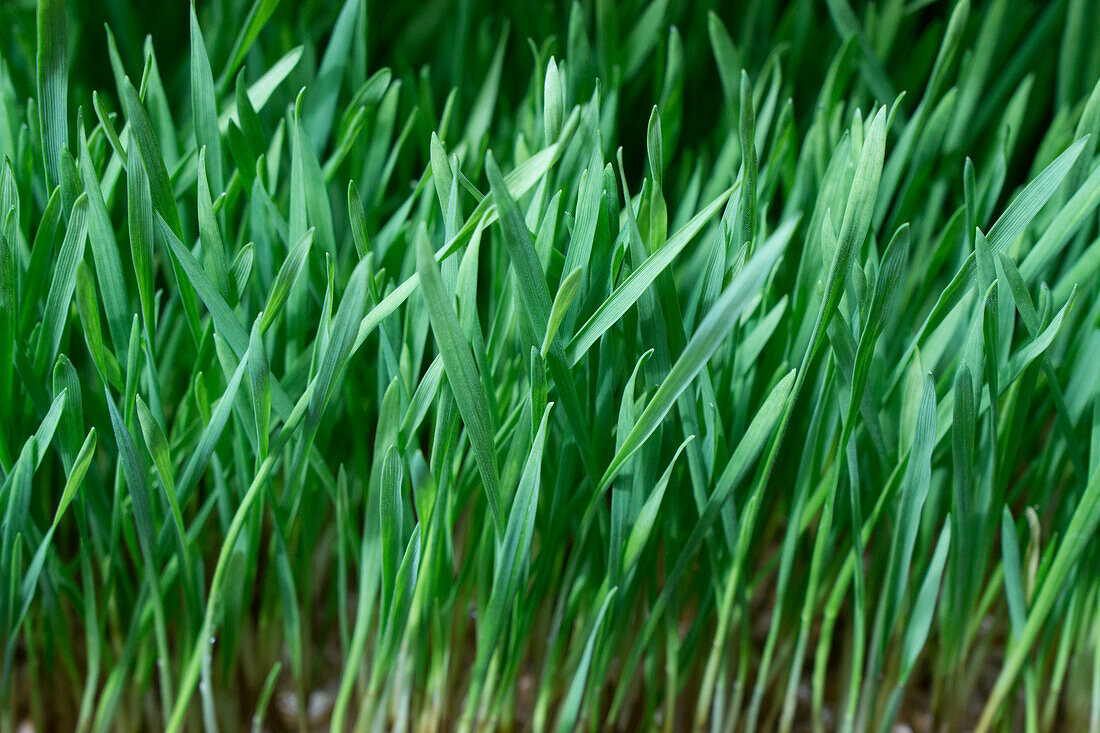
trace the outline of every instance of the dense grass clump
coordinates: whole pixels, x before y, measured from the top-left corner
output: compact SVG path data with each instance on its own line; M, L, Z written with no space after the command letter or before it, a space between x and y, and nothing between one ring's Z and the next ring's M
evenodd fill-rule
M198 3L20 1L0 10L0 730L361 730L590 729L890 731L896 721L918 730L1100 730L1100 92L1100 8L1088 0L791 1L640 0L545 3L222 0Z

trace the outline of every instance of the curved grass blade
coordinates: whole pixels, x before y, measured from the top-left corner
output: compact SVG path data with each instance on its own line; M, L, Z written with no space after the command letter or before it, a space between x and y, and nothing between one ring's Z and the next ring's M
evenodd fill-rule
M171 231L179 238L183 237L179 214L168 173L151 123L137 92L128 78L123 80L122 97L123 106L131 129L132 140L140 156L149 180L152 201L155 209L164 219Z
M68 119L67 104L68 82L68 40L66 10L64 0L40 0L37 4L37 42L36 65L37 98L47 190L52 190L61 181L60 164L61 151L68 145Z
M499 536L505 532L505 517L499 482L499 474L493 436L495 431L494 422L470 346L465 337L431 249L425 238L417 238L417 270L432 329L450 386L469 437L483 482L492 520Z
M190 101L195 141L195 149L200 152L205 148L207 152L206 171L209 177L209 182L216 196L224 190L221 139L219 128L214 81L202 33L198 23L194 5L192 1L189 8L190 50Z
M577 267L564 277L555 296L548 321L547 330L540 351L541 355L545 358L556 335L579 291L584 271L581 267Z
M567 347L568 362L573 365L577 364L591 346L627 312L648 289L661 273L665 271L679 254L702 228L719 210L733 192L731 187L722 193L665 242L627 277L578 330ZM788 236L793 233L797 221L784 223L782 228L787 231Z
M35 354L35 370L42 373L56 357L67 318L70 303L76 287L78 266L82 260L87 236L87 196L83 193L77 200L72 211L50 285Z
M588 675L596 645L607 612L618 591L618 587L612 587L605 595L592 626L580 661L572 679L562 705L557 727L558 733L569 733L575 729L577 719L588 685Z
M671 474L677 459L681 453L694 436L689 436L677 449L665 471L658 480L653 490L642 507L629 534L623 553L621 575L626 576L637 562L654 526Z
M607 487L626 461L655 431L679 397L688 387L728 334L730 326L755 297L786 247L787 237L773 236L741 270L702 321L668 375L640 416L605 472L598 485L597 496Z

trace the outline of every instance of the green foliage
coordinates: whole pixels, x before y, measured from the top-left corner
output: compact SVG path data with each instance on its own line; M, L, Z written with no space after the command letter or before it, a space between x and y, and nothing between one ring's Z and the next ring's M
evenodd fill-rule
M654 0L522 3L440 0L414 12L400 3L243 0L173 4L40 0L0 6L0 699L0 731L35 730L595 729L892 731L895 722L946 730L1100 730L1100 218L1100 12L1093 2Z

